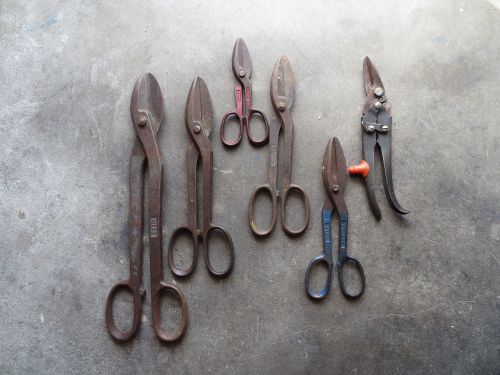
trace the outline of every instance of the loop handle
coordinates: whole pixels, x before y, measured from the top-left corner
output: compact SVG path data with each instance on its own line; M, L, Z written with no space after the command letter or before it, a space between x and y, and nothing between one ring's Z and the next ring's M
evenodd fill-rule
M206 266L210 274L215 277L220 277L220 278L228 276L231 272L234 264L234 249L232 240L230 236L227 231L220 227L212 225L207 231L203 240L203 249L205 261ZM209 247L210 239L210 234L215 231L222 233L229 248L229 262L226 268L221 271L217 271L212 265L210 258L210 245Z
M330 289L331 283L332 274L333 270L332 263L328 261L324 254L317 256L310 262L306 271L305 278L305 286L307 294L310 298L319 300L325 298L328 294ZM310 286L310 279L312 270L316 267L318 267L321 265L326 265L328 272L323 288L317 292L313 291Z
M281 223L284 230L286 234L293 237L301 235L306 229L308 225L309 219L309 201L307 196L304 190L299 186L294 184L290 184L287 189L284 190L284 192L281 204ZM303 203L305 212L304 213L304 222L303 226L296 230L289 227L286 221L286 207L288 199L290 193L294 191L298 193Z
M250 200L249 207L248 215L249 223L254 234L260 237L266 236L270 234L274 228L276 219L276 209L277 199L276 195L271 188L269 184L265 184L258 187L253 193ZM254 212L256 199L258 195L264 193L270 196L272 204L271 222L268 228L263 229L259 229L256 224L254 218Z
M254 146L261 146L267 144L269 141L269 126L267 118L263 112L259 110L251 109L247 118L246 129L248 139L250 143ZM263 138L259 140L253 138L251 131L251 125L253 116L260 116L264 122L265 130L265 134Z
M174 274L179 277L185 277L190 275L193 271L196 265L198 256L197 255L198 238L197 233L193 232L193 230L187 226L182 226L175 229L170 238L168 248L168 253L167 258L169 267ZM192 241L192 262L188 267L183 269L175 265L174 259L175 243L179 236L185 233L187 233L190 237Z
M224 115L221 121L220 132L220 137L222 142L225 147L231 148L235 147L239 145L241 141L243 133L243 119L241 115L235 111L229 112ZM232 141L225 137L225 129L226 125L231 118L237 118L239 125L239 129L236 141Z
M365 276L363 268L361 264L357 259L347 255L341 259L340 258L337 264L339 278L339 282L340 288L343 294L346 298L355 299L359 298L364 293L365 287ZM356 270L360 277L361 281L361 286L360 290L356 293L350 293L346 290L344 282L343 273L343 266L348 262L353 264Z
M176 341L182 337L186 331L188 320L188 309L186 300L184 295L179 288L172 284L161 281L152 296L152 314L154 329L157 336L162 342L172 342ZM169 334L164 331L162 327L161 321L160 300L161 294L164 290L170 292L181 302L181 322L177 330L173 334Z
M137 333L140 325L141 320L142 299L145 293L145 291L138 285L132 284L131 280L125 280L119 282L113 286L107 298L106 309L106 325L111 336L116 340L120 342L126 341L134 337ZM115 323L113 313L113 303L117 293L122 290L125 290L133 296L133 319L131 328L127 331L123 331L118 328Z

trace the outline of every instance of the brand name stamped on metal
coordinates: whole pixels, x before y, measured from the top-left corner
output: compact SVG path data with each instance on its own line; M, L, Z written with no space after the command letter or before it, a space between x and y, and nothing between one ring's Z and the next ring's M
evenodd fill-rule
M151 218L151 237L153 238L157 238L158 236L158 221L156 217L152 217L154 218Z
M277 146L278 145L275 144L271 145L271 166L273 166L273 167L277 165Z
M189 181L189 188L188 186L189 192L189 198L190 202L194 202L196 198L196 192L195 187L193 181Z

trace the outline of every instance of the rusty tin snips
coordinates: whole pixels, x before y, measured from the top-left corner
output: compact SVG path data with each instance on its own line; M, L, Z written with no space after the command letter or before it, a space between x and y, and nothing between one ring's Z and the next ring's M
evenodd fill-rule
M339 221L338 252L337 263L336 261L340 290L346 298L355 299L359 298L364 293L365 287L365 276L363 268L359 260L347 254L348 214L347 206L343 195L347 180L346 166L344 154L339 141L335 136L329 142L325 151L322 168L322 174L324 187L327 194L322 210L323 242L323 254L316 256L310 263L307 269L305 277L305 285L306 291L309 297L317 300L325 298L328 294L330 289L333 271L333 259L331 221L334 213L338 213ZM322 289L318 291L314 291L310 284L310 280L313 269L322 265L326 266L327 270L327 277ZM352 291L351 288L346 288L344 277L344 267L347 263L350 265L354 272L357 272L360 280L360 288L356 291Z
M363 160L357 165L349 167L348 172L352 175L359 175L363 177L371 209L375 217L380 220L382 216L379 206L376 199L374 190L375 150L378 146L380 150L383 180L386 196L392 208L398 213L402 215L409 213L398 202L394 191L392 171L391 152L391 147L393 127L391 109L390 105L385 94L385 89L378 72L368 57L365 57L363 65L363 77L366 96L366 100L363 107L361 120L362 136L362 146Z
M238 39L235 44L232 57L232 67L233 73L238 82L235 88L235 93L236 109L226 113L221 120L220 133L220 137L223 145L230 148L238 146L242 139L244 129L245 127L249 142L254 146L261 146L266 144L269 139L269 127L267 119L263 112L252 108L252 84L250 79L253 68L251 57L247 47L243 39ZM263 122L265 134L262 139L256 139L252 136L251 127L251 120L256 116L260 116ZM225 131L230 119L235 119L238 121L239 129L236 140L232 141L226 137Z
M248 216L250 226L254 234L258 236L268 236L274 228L277 214L276 209L279 196L281 203L281 225L286 234L290 236L299 236L306 230L309 220L309 202L308 197L304 190L298 185L291 183L293 144L293 131L294 125L291 110L295 94L295 78L289 61L286 56L282 56L276 64L271 77L270 93L273 106L279 121L271 124L269 129L269 161L268 182L258 187L253 193L250 200ZM293 191L302 199L305 212L303 225L297 229L290 228L285 218L287 199ZM257 195L262 194L268 194L271 199L272 211L271 223L266 229L259 229L255 222L254 211ZM283 164L282 169L282 181L281 192L277 187L278 157L279 134L282 129L284 134L284 149L282 155Z
M130 279L118 282L111 290L106 303L106 322L108 330L111 336L118 341L126 341L134 337L138 331L141 322L143 297L145 296L145 290L142 286L143 252L143 234L144 196L145 164L148 166L147 225L149 237L152 323L157 337L164 342L170 342L178 340L185 332L187 326L188 316L187 302L181 290L174 285L163 281L162 256L162 200L163 168L157 133L163 117L163 99L158 82L152 74L144 74L136 83L132 95L130 107L132 120L137 136L130 158L129 169L129 232L130 262ZM160 297L163 292L169 292L177 297L181 304L182 314L180 325L173 334L166 333L161 325ZM127 331L120 330L115 323L113 313L113 301L119 291L127 291L133 296L133 316L131 328Z
M193 82L187 99L185 113L185 126L191 140L186 153L187 187L187 224L174 230L169 242L168 253L168 263L170 268L175 275L181 277L190 275L193 271L197 262L199 240L201 240L206 267L211 275L215 277L225 277L229 275L233 267L234 261L234 251L232 239L226 230L219 226L214 225L212 218L213 157L212 145L209 138L213 125L213 112L211 98L207 86L202 78L197 77ZM211 263L209 243L210 236L216 232L220 232L229 249L228 264L224 270L216 270ZM192 239L192 261L187 268L181 268L175 264L174 259L175 242L183 232ZM197 184L196 180L197 166L201 162L203 183L202 200L203 219L200 227L197 221Z

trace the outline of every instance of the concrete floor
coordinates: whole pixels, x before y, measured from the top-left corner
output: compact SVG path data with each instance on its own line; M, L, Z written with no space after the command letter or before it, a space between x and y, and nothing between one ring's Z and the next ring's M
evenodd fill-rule
M197 1L97 2L3 0L0 4L0 127L2 132L0 154L0 373L5 374L136 374L141 373L232 374L379 373L494 374L500 373L500 301L499 128L496 120L500 106L500 9L493 1L418 0L340 1L305 2L301 1ZM113 283L128 276L128 159L135 137L129 114L129 99L136 78L146 70L157 77L163 90L166 117L159 134L166 167L164 199L164 250L174 227L185 222L185 149L189 139L184 127L184 106L191 80L201 74L211 90L216 120L212 137L215 157L214 184L214 219L232 233L237 255L234 273L224 281L210 279L201 259L192 278L176 281L188 297L190 324L185 338L176 345L162 346L153 335L148 295L145 301L140 335L124 346L111 341L104 323L104 302ZM304 295L303 280L308 260L321 252L322 158L327 139L334 135L341 139L348 163L357 162L361 155L360 111L363 103L362 60L368 54L378 68L393 107L395 126L393 141L394 178L399 201L412 212L403 219L392 212L385 199L380 174L377 169L377 192L384 218L378 223L370 213L362 181L349 178L346 194L350 215L349 251L364 263L368 290L360 301L352 303L341 297L335 273L331 295L321 303L313 303ZM308 232L298 239L288 239L278 225L270 238L258 242L252 235L246 220L248 198L256 185L265 182L268 148L254 149L246 141L234 152L223 149L218 134L221 115L233 107L232 47L237 37L245 38L253 59L254 104L276 122L269 100L269 80L274 64L281 54L289 55L296 77L293 181L305 187L310 198L311 220ZM164 313L178 319L178 310L173 303ZM165 280L173 280L171 272L165 268ZM118 316L126 298L120 297Z

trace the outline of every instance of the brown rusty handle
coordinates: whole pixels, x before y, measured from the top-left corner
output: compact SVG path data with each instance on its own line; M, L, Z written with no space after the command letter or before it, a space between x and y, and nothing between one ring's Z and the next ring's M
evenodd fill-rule
M224 115L221 121L220 132L220 137L224 146L231 148L238 146L241 141L243 133L243 120L241 116L235 111L229 112ZM225 131L226 125L231 118L236 118L239 123L239 130L238 135L236 141L232 141L226 138Z
M197 255L198 238L197 233L187 226L183 226L175 229L169 241L167 258L169 267L174 274L179 277L184 277L190 275L193 271L196 265L198 256ZM176 266L174 260L175 243L181 234L188 234L192 241L192 262L188 267L183 269Z
M119 282L113 286L108 296L106 306L106 325L111 336L116 340L122 342L129 340L137 334L141 320L141 315L142 299L145 293L145 292L139 285L133 285L130 280L125 280ZM116 295L120 290L126 290L133 296L133 319L131 328L127 331L120 330L115 324L113 314L113 302Z
M302 234L306 229L308 225L309 219L309 203L308 198L304 190L299 186L294 184L290 184L284 191L281 204L281 223L284 230L287 235L292 236L298 236ZM288 197L291 192L297 192L301 198L303 202L305 211L304 216L304 222L303 226L296 230L291 229L286 222L286 208Z
M172 284L168 283L162 281L155 289L156 290L152 293L151 302L152 316L154 329L157 336L162 342L173 342L181 338L184 334L186 330L188 322L188 309L186 300L184 295L179 288ZM170 292L178 298L181 304L182 315L181 322L177 330L172 334L168 334L163 330L161 322L160 299L162 291L166 291Z
M249 206L248 217L251 228L254 234L261 237L266 236L270 234L274 228L276 219L276 206L277 196L269 184L265 184L258 187L254 192L251 197ZM262 230L258 228L255 222L254 217L254 212L255 204L257 196L262 193L267 193L271 197L272 207L271 222L268 228Z
M230 236L227 231L220 227L212 225L208 230L203 240L203 249L205 261L206 266L211 275L215 277L224 277L228 276L231 272L234 264L234 248L232 240ZM210 258L210 249L209 245L210 241L210 235L214 232L218 232L222 233L229 248L229 262L226 268L221 271L217 271L212 265Z
M267 144L269 141L269 126L267 118L264 113L258 110L251 109L247 118L246 129L248 139L250 143L254 146L261 146ZM263 138L259 140L254 139L251 132L251 128L252 120L256 116L261 117L264 123L265 130L265 134Z

